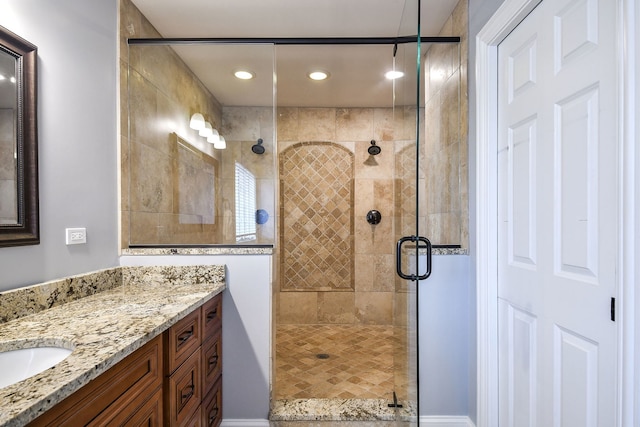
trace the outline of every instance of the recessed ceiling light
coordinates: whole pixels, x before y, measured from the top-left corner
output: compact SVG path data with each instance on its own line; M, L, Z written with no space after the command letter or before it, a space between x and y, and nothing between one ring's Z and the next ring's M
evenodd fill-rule
M249 80L254 78L255 77L254 73L251 72L246 70L239 70L234 72L234 74L236 78L244 80Z
M308 72L308 77L313 80L319 81L327 79L329 77L329 73L324 71L313 71L309 73Z
M386 78L392 80L400 78L404 76L404 73L400 71L392 70L393 71L388 71L385 75Z

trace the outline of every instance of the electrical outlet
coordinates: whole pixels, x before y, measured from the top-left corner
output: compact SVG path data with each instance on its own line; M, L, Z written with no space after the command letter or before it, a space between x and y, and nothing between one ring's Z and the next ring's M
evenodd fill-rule
M65 228L66 234L66 245L85 244L87 240L86 239L86 228Z

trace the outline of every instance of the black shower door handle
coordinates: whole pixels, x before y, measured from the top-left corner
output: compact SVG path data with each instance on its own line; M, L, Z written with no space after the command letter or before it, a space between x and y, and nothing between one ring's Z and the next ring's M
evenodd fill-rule
M431 243L427 238L420 236L406 236L399 239L397 243L396 254L396 272L401 278L412 281L425 280L431 275L432 263L432 247ZM421 249L426 249L427 253L427 260L426 271L423 275L409 274L402 273L402 245L406 242L417 242L416 248L417 252ZM424 243L424 246L423 246L419 243Z

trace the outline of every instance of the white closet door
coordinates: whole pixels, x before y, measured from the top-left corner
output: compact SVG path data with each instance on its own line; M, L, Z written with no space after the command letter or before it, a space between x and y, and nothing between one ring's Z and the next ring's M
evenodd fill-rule
M615 2L610 0L545 0L499 45L498 162L498 271L500 426L579 427L611 427L615 423L617 351L616 324L611 318L611 299L616 293L617 226L616 77Z

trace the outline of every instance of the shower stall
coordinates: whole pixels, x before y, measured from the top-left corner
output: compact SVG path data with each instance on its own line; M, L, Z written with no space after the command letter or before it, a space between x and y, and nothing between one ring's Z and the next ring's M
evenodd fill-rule
M446 245L459 244L465 233L460 193L463 126L464 69L460 45L461 28L456 28L454 12L437 35L421 33L420 0L406 0L397 33L391 37L349 38L163 39L159 36L128 40L127 87L127 137L123 144L123 241L128 248L186 247L191 248L258 248L272 253L272 331L271 420L294 420L302 412L319 419L390 420L417 426L418 408L418 286L429 275L431 242ZM238 64L250 69L253 79L226 83L227 64ZM325 81L313 81L299 72L320 69L329 76ZM384 79L384 71L394 71L402 78ZM356 74L363 67L376 73ZM193 122L204 118L207 126Z

